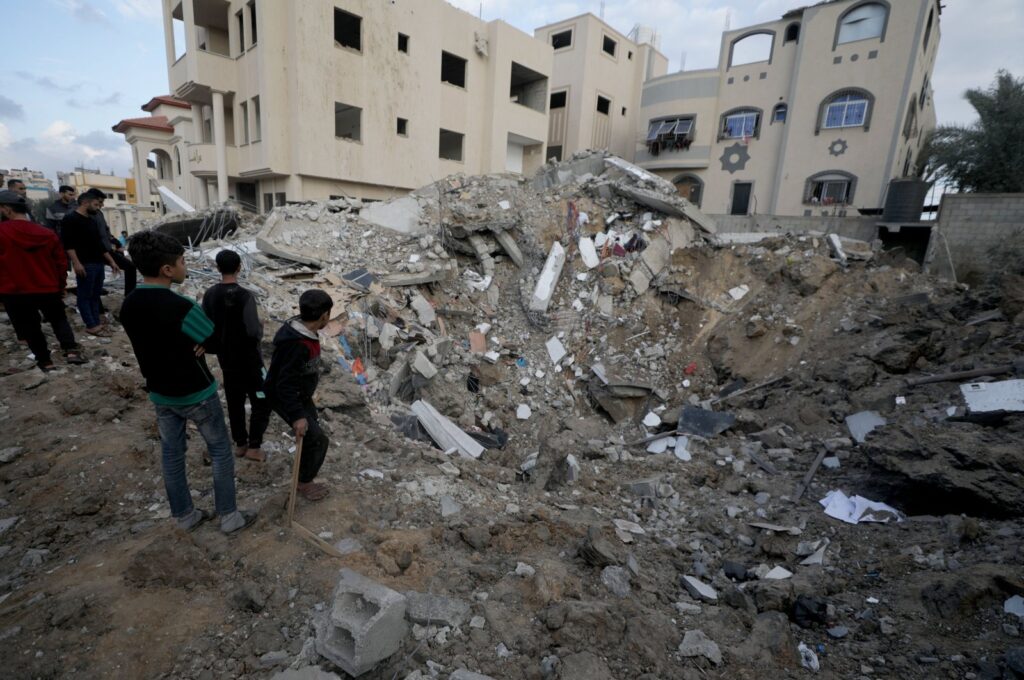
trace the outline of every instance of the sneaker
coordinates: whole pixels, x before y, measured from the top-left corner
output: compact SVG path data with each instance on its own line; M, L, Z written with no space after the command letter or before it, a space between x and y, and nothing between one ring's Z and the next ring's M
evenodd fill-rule
M236 535L253 524L257 520L258 513L254 511L236 510L235 512L221 518L220 530L227 535Z

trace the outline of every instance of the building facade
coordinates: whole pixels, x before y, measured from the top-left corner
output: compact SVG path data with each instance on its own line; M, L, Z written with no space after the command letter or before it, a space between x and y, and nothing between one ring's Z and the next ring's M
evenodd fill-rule
M554 58L549 106L548 158L564 159L579 151L590 149L606 149L626 159L632 158L635 152L636 131L641 121L639 103L644 83L667 72L668 60L656 47L657 37L651 29L638 27L627 37L591 13L535 29L535 36L553 48Z
M144 175L144 161L156 152L158 182L197 207L233 199L263 211L287 201L349 196L383 200L454 173L531 172L543 163L547 128L547 94L553 59L552 48L500 21L484 22L440 0L398 3L369 0L307 0L297 3L262 0L162 0L171 97L158 97L148 104L149 118L123 120L114 130L125 134L135 153L136 178ZM140 186L140 199L146 201L146 186Z
M634 162L676 184L682 194L711 214L755 214L811 216L880 211L890 179L913 176L927 135L936 126L931 81L939 40L939 0L832 0L786 13L780 20L723 33L718 68L665 75L645 82L640 102L642 123L633 155Z
M28 197L30 201L37 201L50 199L54 195L55 191L51 180L47 179L41 171L24 169L0 169L0 175L5 189L8 180L17 179L25 183Z
M71 186L79 193L91 188L95 188L104 192L108 197L105 202L106 206L114 207L137 204L136 181L132 178L119 177L112 174L104 174L99 170L79 167L70 172L58 172L58 182L60 186Z

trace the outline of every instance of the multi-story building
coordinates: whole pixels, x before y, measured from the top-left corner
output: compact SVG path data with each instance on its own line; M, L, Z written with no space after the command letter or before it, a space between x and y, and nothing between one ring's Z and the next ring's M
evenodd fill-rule
M629 160L635 153L635 133L640 124L639 103L644 82L667 73L668 59L657 50L657 37L652 29L638 26L627 37L591 13L537 28L534 36L552 46L555 54L549 108L548 158L562 159L585 149L606 149Z
M54 188L51 180L47 179L41 171L31 170L25 168L21 169L0 169L0 177L5 188L8 181L12 179L18 179L25 183L27 191L28 198L33 201L47 200L54 195Z
M553 63L553 48L501 21L484 22L440 0L399 3L370 0L304 0L298 3L261 0L162 0L171 97L158 97L146 106L151 118L123 120L116 128L132 143L137 177L143 177L145 159L155 152L159 181L197 207L231 198L265 209L289 200L322 199L343 194L378 200L402 193L456 172L481 173L506 170L529 173L543 163L547 128L548 81ZM148 202L148 188L140 182L140 200Z
M711 214L830 215L880 212L891 179L913 175L926 136L936 125L930 81L939 42L940 0L829 0L786 13L780 20L732 31L723 34L718 68L669 74L645 82L640 102L641 116L633 158L639 165L675 183L682 194Z
M58 172L58 181L61 186L70 186L80 193L90 188L95 188L104 192L108 197L105 202L105 206L116 207L123 205L132 205L137 204L136 183L133 178L120 177L113 174L104 174L98 169L90 169L77 166L72 172Z

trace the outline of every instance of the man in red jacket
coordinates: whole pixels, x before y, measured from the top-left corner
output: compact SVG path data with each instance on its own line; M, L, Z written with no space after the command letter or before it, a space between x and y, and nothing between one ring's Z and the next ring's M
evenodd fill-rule
M41 326L40 314L50 323L69 363L81 364L86 361L80 351L66 314L63 298L66 281L67 259L61 242L54 232L30 221L28 214L28 201L13 191L0 191L0 296L12 324L20 336L26 339L41 371L53 371L55 367L51 359L49 346Z

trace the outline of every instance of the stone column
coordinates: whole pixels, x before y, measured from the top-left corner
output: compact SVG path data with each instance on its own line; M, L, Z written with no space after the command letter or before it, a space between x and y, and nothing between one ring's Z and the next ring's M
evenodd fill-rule
M218 204L227 202L229 197L227 163L224 97L222 92L212 92L214 128L214 141L216 148Z
M138 146L134 144L132 146L134 173L136 181L136 189L138 204L143 207L149 207L151 198L149 186L149 177L146 168L145 160L141 158Z
M174 42L174 37L172 11L169 0L162 0L164 34L167 65L168 69L175 63L176 57L176 50Z

